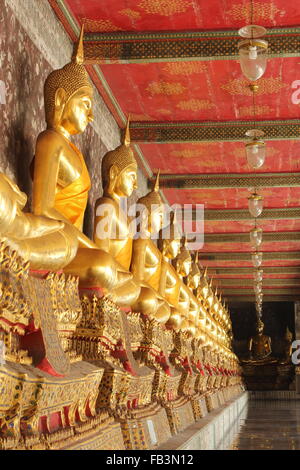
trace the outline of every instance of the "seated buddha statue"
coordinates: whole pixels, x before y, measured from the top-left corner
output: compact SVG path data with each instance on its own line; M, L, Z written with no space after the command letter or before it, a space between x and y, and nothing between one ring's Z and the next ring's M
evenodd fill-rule
M179 295L180 279L176 271L170 262L178 255L181 244L181 234L175 219L175 214L173 211L171 214L170 224L160 230L158 240L158 247L162 254L161 268L161 272L159 286L159 292L161 296L167 300L171 310L169 319L166 325L169 329L179 330L182 320L182 316L179 310Z
M292 340L293 336L291 332L287 326L286 331L283 341L283 354L281 360L280 359L280 364L290 364L291 362L292 350Z
M166 323L170 315L170 307L168 303L159 293L159 287L161 271L162 254L151 238L156 236L162 227L162 221L164 213L164 206L159 191L159 171L155 183L153 190L137 201L137 207L140 214L141 224L138 238L133 241L133 245L131 263L131 271L134 277L141 286L141 291L136 303L131 307L136 311L155 319L161 323Z
M200 309L200 305L198 301L196 296L197 290L199 286L200 280L200 272L198 264L198 251L196 251L194 258L192 262L191 269L186 279L186 282L191 294L190 297L189 321L188 332L194 337L196 333L197 326Z
M180 279L179 290L179 297L178 301L179 309L181 313L182 317L182 322L180 328L183 331L189 331L190 321L190 310L194 311L194 306L191 305L191 301L192 293L184 281L190 273L192 261L190 253L186 246L186 237L183 238L180 251L176 258L173 260L173 264Z
M98 247L111 255L117 263L118 269L122 274L124 281L119 291L122 289L122 303L132 306L138 299L140 292L140 286L138 282L130 271L131 260L132 256L133 235L126 212L127 198L131 196L133 192L137 187L137 164L133 152L130 147L129 118L127 124L122 144L114 150L105 154L102 160L102 175L103 195L96 201L95 206L94 241Z
M243 362L252 364L256 365L260 365L272 363L276 363L277 361L275 358L271 357L272 350L271 345L271 338L268 336L263 334L264 328L264 324L259 318L257 326L257 335L250 338L249 345L248 350L249 348L249 352L250 358L247 360L243 360Z
M88 125L93 119L92 107L93 103L93 90L86 70L83 64L83 28L82 28L78 45L70 63L60 69L52 71L45 82L44 95L47 129L38 136L36 146L33 183L33 210L35 215L44 216L65 223L61 231L66 241L66 251L62 254L53 246L52 257L57 260L56 270L63 267L66 274L79 276L79 285L83 287L101 287L104 293L113 293L116 301L122 302L124 298L123 286L130 276L115 260L111 254L100 248L82 233L83 220L88 198L88 192L91 186L89 174L83 156L79 150L71 141L72 136L83 133Z

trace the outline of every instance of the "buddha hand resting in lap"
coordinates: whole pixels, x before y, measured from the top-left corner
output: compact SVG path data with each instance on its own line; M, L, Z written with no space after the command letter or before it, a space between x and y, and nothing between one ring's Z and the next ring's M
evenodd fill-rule
M71 141L71 136L84 132L89 122L93 120L92 108L93 102L93 93L91 84L83 63L83 30L82 30L77 50L71 62L61 69L53 71L46 80L44 93L47 129L38 136L36 147L34 170L33 191L33 206L34 214L65 222L62 231L68 242L64 253L59 256L53 245L53 257L58 257L57 268L64 267L65 273L79 276L80 285L84 287L101 287L105 293L110 292L115 296L116 301L126 305L136 298L138 291L133 297L128 289L128 294L124 299L124 285L130 277L126 271L114 258L111 254L103 249L99 249L96 244L86 237L81 231L91 183L88 171L83 156L76 146ZM70 253L74 253L72 257L70 263Z
M36 216L32 214L22 212L27 200L27 196L5 175L0 173L0 231L1 241L5 241L11 248L16 250L23 259L30 262L30 266L37 269L44 267L51 269L55 269L58 262L60 266L63 258L67 261L72 259L76 255L77 247L76 243L71 250L66 254L68 243L67 234L64 234L64 223L42 216ZM52 256L55 249L56 255Z

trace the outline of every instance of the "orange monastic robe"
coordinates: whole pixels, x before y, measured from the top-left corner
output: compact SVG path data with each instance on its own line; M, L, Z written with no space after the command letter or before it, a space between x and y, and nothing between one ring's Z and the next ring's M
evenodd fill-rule
M79 178L61 190L56 193L54 207L78 229L82 230L84 215L88 199L88 193L91 187L91 183L89 174L83 156L76 146L71 143L70 144L76 152L81 160L82 168L82 172Z

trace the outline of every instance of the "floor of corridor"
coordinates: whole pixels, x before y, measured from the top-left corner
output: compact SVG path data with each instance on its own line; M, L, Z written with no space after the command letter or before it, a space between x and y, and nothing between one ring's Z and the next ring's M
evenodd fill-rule
M276 400L270 401L256 400L250 400L247 417L240 422L240 430L231 448L233 450L300 450L300 400Z

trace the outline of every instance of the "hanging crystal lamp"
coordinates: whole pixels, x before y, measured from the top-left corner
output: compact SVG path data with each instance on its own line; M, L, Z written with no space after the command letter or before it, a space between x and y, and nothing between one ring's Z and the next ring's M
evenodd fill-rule
M254 252L252 255L252 260L254 267L259 267L262 263L262 252Z
M242 28L238 31L239 35L243 38L245 38L238 43L240 65L243 73L246 78L251 81L255 81L262 77L266 69L267 59L268 42L260 38L266 34L266 29L263 27L255 25L249 25Z
M255 192L254 193L253 192L249 198L248 196L248 205L250 214L255 218L259 217L261 215L263 208L263 196L259 195Z
M259 247L262 241L262 236L263 232L261 228L256 227L250 231L250 242L251 244L254 248Z
M266 148L265 143L261 138L266 134L262 131L257 129L253 129L246 132L246 136L252 138L245 145L247 161L250 167L257 169L261 167L264 164L266 152Z
M263 269L258 269L254 271L254 280L259 282L262 281L263 277Z

